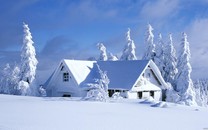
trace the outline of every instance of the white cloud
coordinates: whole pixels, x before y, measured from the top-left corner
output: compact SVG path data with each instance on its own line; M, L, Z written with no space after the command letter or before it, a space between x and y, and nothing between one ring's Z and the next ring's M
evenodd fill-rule
M141 11L141 15L147 17L151 18L152 19L159 18L163 18L169 16L167 15L172 15L176 12L178 7L179 7L179 1L177 0L159 0L155 1L147 2L143 7Z

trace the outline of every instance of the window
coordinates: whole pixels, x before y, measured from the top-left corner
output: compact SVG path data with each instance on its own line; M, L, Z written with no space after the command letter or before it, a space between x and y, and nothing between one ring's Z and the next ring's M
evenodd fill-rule
M67 72L68 73L63 73L63 80L64 82L68 82L69 80L69 73Z

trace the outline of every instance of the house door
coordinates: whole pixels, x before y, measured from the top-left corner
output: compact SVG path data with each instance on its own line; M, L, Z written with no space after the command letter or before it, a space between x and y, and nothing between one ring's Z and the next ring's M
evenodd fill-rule
M150 91L150 97L151 95L154 99L154 91Z
M137 94L139 99L143 98L142 97L142 92L138 92Z
M114 90L108 90L109 97L112 97L113 93L114 95Z
M71 95L69 94L63 94L62 98L63 97L71 97Z

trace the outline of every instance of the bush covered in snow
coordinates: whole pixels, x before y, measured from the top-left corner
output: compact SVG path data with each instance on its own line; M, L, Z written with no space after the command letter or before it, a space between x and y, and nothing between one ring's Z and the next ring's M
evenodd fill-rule
M38 90L40 96L42 97L46 97L47 96L46 91L41 85Z
M113 99L122 99L123 98L120 92L115 92L112 96Z
M88 93L87 91L87 96L84 98L87 100L102 101L106 101L108 98L108 85L110 81L109 80L107 76L107 73L102 71L97 63L96 65L95 63L94 68L95 70L96 68L97 78L93 80L95 81L92 83L86 83L85 86L87 86L89 89Z
M148 98L141 102L139 103L144 104L154 104L155 102L154 98L152 96L148 97Z
M19 95L27 96L28 94L29 92L30 94L29 86L28 82L21 80L18 84Z
M87 96L84 98L87 100L97 101L101 101L105 102L106 101L108 96L106 92L105 93L104 89L101 88L99 84L89 84L89 86L93 87L91 88L90 89L87 93Z

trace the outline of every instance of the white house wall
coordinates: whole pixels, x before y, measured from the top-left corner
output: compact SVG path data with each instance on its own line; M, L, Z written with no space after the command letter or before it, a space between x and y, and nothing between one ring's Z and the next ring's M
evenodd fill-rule
M150 92L145 92L147 91L143 92L142 93L142 98L146 98L145 99L150 97Z
M54 79L51 83L52 95L50 96L60 97L64 95L79 96L79 89L70 71L66 69L66 68L65 66L63 70L57 70L59 71ZM69 81L64 82L63 79L63 73L65 73L68 72L69 74Z
M161 101L162 99L162 95L161 91L155 91L154 94L154 99L157 101Z
M144 74L142 74L139 81L138 80L134 87L132 87L132 91L134 92L129 92L128 94L130 99L131 98L139 98L137 92L142 92L142 98L149 98L150 96L150 91L153 91L154 93L154 98L157 102L158 101L162 99L161 88L160 89L161 85L160 83L156 78L156 77L149 67L147 67L147 68L144 72Z
M127 94L127 98L132 99L138 99L138 92L134 91L128 91ZM162 96L161 91L154 91L154 100L157 101L161 101ZM150 97L150 92L148 91L143 91L142 94L142 99L146 99Z
M150 68L147 68L144 73L144 77L147 79L152 83L157 86L160 87L161 83L160 85L159 83L155 76L151 70Z
M127 94L127 98L132 99L138 99L138 95L137 92L133 91L128 91Z

